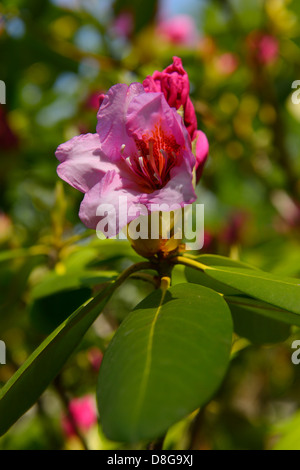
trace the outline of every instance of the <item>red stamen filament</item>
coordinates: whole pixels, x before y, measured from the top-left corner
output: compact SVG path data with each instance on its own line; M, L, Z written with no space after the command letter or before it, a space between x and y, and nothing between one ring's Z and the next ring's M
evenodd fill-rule
M124 157L125 144L121 146L121 154L131 172L133 172L140 180L141 185L145 186L152 191L163 187L168 182L170 170L172 169L180 155L179 154L180 146L178 145L173 137L165 136L161 129L156 129L154 133L154 137L148 138L146 136L141 140L137 140L136 143L138 150L137 155Z

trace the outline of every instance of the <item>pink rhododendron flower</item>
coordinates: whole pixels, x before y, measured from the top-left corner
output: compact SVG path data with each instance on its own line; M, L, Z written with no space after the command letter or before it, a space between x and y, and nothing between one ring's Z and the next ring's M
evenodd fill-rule
M279 46L277 38L269 34L264 33L259 31L255 31L248 36L247 41L250 51L253 60L258 63L265 65L269 64L273 62L278 58L279 50Z
M279 48L277 39L274 37L270 35L265 35L261 38L259 46L259 57L261 62L266 64L272 62L276 60L278 56L278 52Z
M142 204L150 211L153 204L178 204L182 207L196 200L193 183L193 170L195 166L195 158L192 152L189 134L180 116L175 109L170 107L162 92L146 92L142 84L134 83L129 86L122 84L115 85L107 93L98 111L97 133L78 136L59 146L56 152L56 156L60 162L57 171L60 177L85 195L80 207L79 217L87 227L95 229L102 216L97 215L97 206L107 204L114 207L117 218L117 227L110 227L110 236L114 235L132 220L139 216L133 210L130 214L130 207ZM122 196L126 196L126 208L121 206ZM121 217L126 209L126 217Z
M188 15L179 15L160 21L157 27L157 33L170 42L177 45L191 46L197 42L198 35L195 23L192 17Z
M204 133L197 129L197 120L194 107L189 96L189 90L190 88L188 75L182 65L181 59L177 57L173 57L173 64L169 65L163 72L155 71L152 76L148 76L143 82L143 86L147 92L163 92L168 104L178 110L182 107L184 116L184 122L189 134L191 141L196 143L196 151L195 153L196 159L197 182L198 181L202 173L204 165L208 155L209 146L208 141Z
M69 407L69 411L71 418L65 415L62 418L62 426L63 430L67 437L70 437L77 434L76 433L73 422L77 426L80 431L85 432L89 430L93 426L97 423L97 417L96 408L93 397L88 395L83 397L74 399L70 401Z
M119 36L127 38L130 37L134 27L134 22L133 15L128 11L123 11L116 17L113 23L112 29L115 34Z
M237 69L238 65L238 59L236 55L232 53L228 52L221 55L217 58L216 65L218 70L220 74L225 75L231 75Z

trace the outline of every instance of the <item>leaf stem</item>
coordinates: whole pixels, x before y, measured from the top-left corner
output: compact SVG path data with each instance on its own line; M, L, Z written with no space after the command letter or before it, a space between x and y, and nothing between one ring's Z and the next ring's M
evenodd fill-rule
M165 294L166 290L167 291L171 284L171 278L168 276L163 276L161 279L160 288L163 292L165 296Z
M160 283L158 277L145 273L137 273L130 276L131 279L141 280L145 282L147 282L151 284L156 288L159 288Z
M113 288L113 291L123 283L128 277L137 272L143 270L148 269L152 269L157 270L157 269L152 262L146 261L144 262L140 262L132 265L128 268L124 270L114 282L111 287Z
M177 256L171 259L172 263L176 264L180 264L199 270L203 272L208 269L210 269L210 267L203 264L195 260L188 258L184 256Z

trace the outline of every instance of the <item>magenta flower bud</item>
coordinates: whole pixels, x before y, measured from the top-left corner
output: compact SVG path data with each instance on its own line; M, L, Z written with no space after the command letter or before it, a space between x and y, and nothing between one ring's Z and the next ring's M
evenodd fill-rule
M188 74L183 68L181 59L175 56L173 59L173 64L169 65L163 72L155 71L153 75L148 77L143 81L143 85L146 92L161 92L163 93L168 104L178 110L182 107L184 114L184 123L189 133L191 140L197 127L197 121L194 107L189 96L189 90L190 90Z
M205 163L206 162L209 150L209 144L206 136L202 131L198 130L195 130L193 138L193 143L195 140L196 144L195 153L196 159L196 163L195 167L196 173L196 181L197 183L200 179L202 175Z
M182 107L183 113L183 119L192 143L197 139L195 152L196 162L197 183L201 176L205 162L208 156L209 146L207 139L204 133L197 129L197 120L194 107L191 101L189 94L190 88L188 74L183 68L181 59L175 56L173 59L173 64L169 65L163 72L155 71L152 76L148 76L142 83L146 92L162 92L168 104L178 110Z

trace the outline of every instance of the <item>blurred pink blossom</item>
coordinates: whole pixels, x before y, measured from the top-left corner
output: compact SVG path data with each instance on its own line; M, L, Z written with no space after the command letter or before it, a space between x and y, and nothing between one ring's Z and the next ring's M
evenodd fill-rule
M89 395L87 395L80 398L75 398L70 401L69 408L69 414L72 416L63 415L61 424L64 432L67 437L70 437L76 435L73 422L78 428L82 432L86 432L97 423L97 416L95 403L93 397Z
M13 226L12 221L10 218L10 217L0 210L0 243L1 243L8 240L12 235Z
M253 31L247 38L247 42L250 52L252 59L256 62L260 64L266 65L274 62L277 60L279 53L279 44L277 38L269 34L258 31Z
M249 214L243 211L239 210L232 213L229 217L227 224L220 235L220 241L230 246L236 244L241 243L244 237L246 229L246 224L249 219Z
M218 72L222 75L230 75L235 72L235 71L238 67L238 62L239 64L238 58L235 54L228 52L224 53L218 57L217 57L216 61L216 65Z
M214 241L214 235L210 232L207 230L205 230L204 233L204 240L203 249L205 252L209 252Z
M94 347L89 349L87 354L89 362L94 370L97 371L99 370L102 362L103 356L103 355L100 349L96 347Z
M116 17L113 23L112 28L114 34L118 36L120 36L126 38L130 37L131 34L133 30L134 24L134 22L133 17L131 13L126 11L123 11Z
M177 45L187 46L191 46L195 45L198 39L198 34L196 26L194 20L191 16L182 14L172 17L168 19L161 20L158 24L157 29L157 33L164 38L170 42Z

